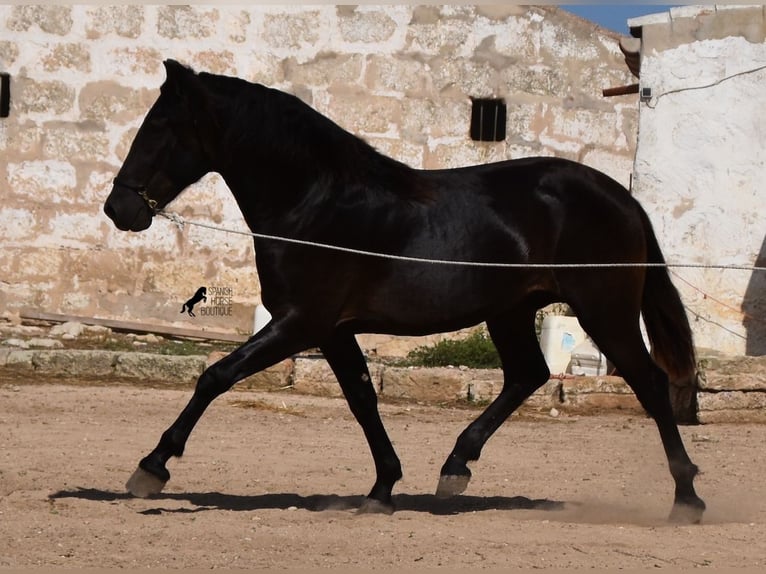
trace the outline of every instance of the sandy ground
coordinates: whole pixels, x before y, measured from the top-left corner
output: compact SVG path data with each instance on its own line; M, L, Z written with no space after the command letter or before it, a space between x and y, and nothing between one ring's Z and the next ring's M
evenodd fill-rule
M709 507L702 526L673 526L664 522L672 500L672 486L654 424L641 416L523 416L508 422L488 443L466 495L445 501L433 498L439 469L460 430L478 413L472 409L398 404L382 404L384 420L403 463L405 477L395 490L395 515L356 515L354 509L373 482L372 463L365 442L343 401L284 393L231 392L213 404L190 439L185 456L168 464L173 476L165 492L152 499L134 499L125 493L123 483L187 401L190 390L51 384L19 384L0 380L0 567L281 568L366 567L394 570L446 566L475 569L493 567L557 568L756 567L766 565L766 463L763 456L766 425L714 425L682 428L692 458L705 472L697 480L698 491Z

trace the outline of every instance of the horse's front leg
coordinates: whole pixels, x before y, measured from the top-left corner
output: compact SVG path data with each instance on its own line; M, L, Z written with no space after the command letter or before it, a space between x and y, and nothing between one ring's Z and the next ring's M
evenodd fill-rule
M376 481L359 511L391 514L394 510L391 493L394 485L402 476L401 465L384 427L377 408L377 396L373 386L366 362L353 334L349 333L335 333L331 339L320 347L324 355L339 382L350 409L362 428L371 450L376 469Z
M139 466L126 484L127 490L135 496L146 497L160 492L171 476L165 465L172 456L182 457L188 437L206 409L215 398L228 390L237 382L282 360L309 347L299 326L287 320L272 320L269 324L237 349L205 370L198 380L192 397L177 419L162 435L156 448L139 462Z

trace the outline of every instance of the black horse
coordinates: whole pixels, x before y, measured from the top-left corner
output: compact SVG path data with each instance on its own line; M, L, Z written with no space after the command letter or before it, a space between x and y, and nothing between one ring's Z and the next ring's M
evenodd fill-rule
M103 209L120 230L142 231L150 226L154 214L209 171L219 172L231 190L250 229L262 235L279 236L398 256L484 263L522 264L502 267L445 265L375 257L258 237L254 241L263 301L274 317L261 331L201 375L190 401L127 483L128 490L141 497L159 492L170 476L165 464L172 456L181 456L193 428L211 402L242 379L307 348L320 347L370 445L377 478L361 510L393 512L392 488L402 475L400 463L378 413L376 392L354 334L368 332L410 336L454 330L485 321L504 365L505 383L497 398L459 436L441 471L437 494L445 497L463 492L472 476L466 463L477 460L486 441L525 399L548 380L549 372L534 331L535 310L556 300L570 304L587 332L618 369L658 427L676 487L671 520L699 522L706 506L694 491L693 480L698 471L686 453L674 415L689 418L696 364L690 328L679 295L671 282L647 215L626 189L606 175L578 163L554 158L528 158L466 168L420 171L382 155L291 95L237 78L196 72L169 59L161 92L139 130ZM650 355L642 339L639 317L642 312L654 352ZM574 265L584 261L608 266L584 269Z
M193 309L196 304L202 301L207 301L206 295L207 291L205 286L202 286L196 291L194 295L183 304L180 313L187 312L189 316L193 317L197 316L193 313Z

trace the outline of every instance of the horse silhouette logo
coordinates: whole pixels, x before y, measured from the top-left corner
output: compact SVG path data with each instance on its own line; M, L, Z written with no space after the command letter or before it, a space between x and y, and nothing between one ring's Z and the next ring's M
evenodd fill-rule
M180 312L182 313L187 312L189 316L194 317L196 316L193 311L193 306L201 301L206 302L207 300L206 293L207 295L207 290L204 285L197 290L193 296L184 303Z

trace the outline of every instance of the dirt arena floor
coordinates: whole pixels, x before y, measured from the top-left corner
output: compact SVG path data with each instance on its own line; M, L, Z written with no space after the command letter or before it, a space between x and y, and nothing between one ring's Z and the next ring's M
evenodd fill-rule
M190 390L68 384L26 384L0 380L0 567L197 568L380 568L394 570L449 566L454 569L509 568L621 568L766 567L766 426L717 424L682 428L691 457L704 471L696 484L709 509L701 526L676 526L665 523L672 499L671 481L653 422L637 415L527 415L512 419L489 442L480 461L473 465L474 479L464 496L444 501L433 497L440 467L456 436L478 411L466 408L395 404L382 404L383 418L403 462L405 477L394 492L398 511L392 516L355 514L354 510L373 482L372 462L362 435L342 401L284 393L231 392L215 402L190 438L185 456L168 464L173 476L164 493L150 499L135 499L124 493L124 482L187 401Z

